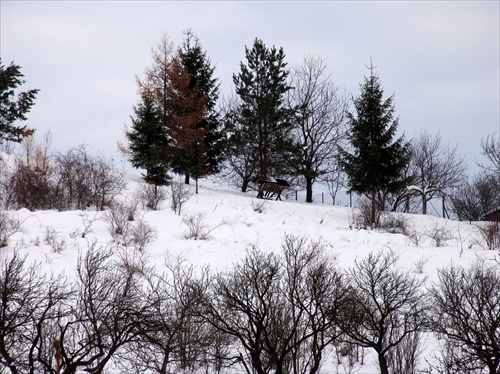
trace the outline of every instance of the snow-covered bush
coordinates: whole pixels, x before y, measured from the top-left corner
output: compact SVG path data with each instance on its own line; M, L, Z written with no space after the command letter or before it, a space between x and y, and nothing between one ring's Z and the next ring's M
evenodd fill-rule
M22 232L22 226L23 222L19 218L19 217L14 215L14 213L10 213L6 211L0 210L0 248L7 247L9 240L13 235L17 233Z
M188 226L188 231L184 233L184 239L205 240L210 240L210 234L216 229L228 223L224 221L220 222L213 226L208 226L205 220L207 214L203 213L199 213L194 215L188 215L182 218L182 222Z
M479 232L480 238L478 241L478 244L485 249L490 250L500 250L500 222L482 222L476 224Z
M130 207L124 203L116 200L110 204L110 208L103 215L104 219L108 222L111 235L114 237L117 235L126 235L129 227L129 217Z
M139 190L137 194L139 198L148 209L157 210L161 202L165 201L167 199L168 195L166 188L163 186L159 186L147 183L142 183L139 188Z
M425 233L429 238L433 240L436 247L441 247L445 245L445 243L453 238L451 231L446 224L440 224L435 220L433 226Z
M192 191L188 185L178 182L172 182L171 185L171 207L174 212L180 215L181 213L182 205L190 199L193 195Z
M397 233L406 235L408 231L409 224L409 220L406 215L400 213L390 212L381 212L380 217L379 224L378 228L386 232L395 234Z
M132 224L128 231L128 235L127 242L130 242L139 252L144 252L145 248L157 238L157 232L154 227L148 224L148 222L144 219L144 215L141 215L137 221Z

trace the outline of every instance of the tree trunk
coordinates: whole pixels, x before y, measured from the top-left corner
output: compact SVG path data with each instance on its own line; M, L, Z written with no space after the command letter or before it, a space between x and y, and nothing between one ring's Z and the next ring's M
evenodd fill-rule
M306 184L306 202L308 203L312 203L313 201L313 188L312 190L313 182L313 178L308 176L305 176Z
M185 184L189 185L190 183L190 176L187 172L185 175Z
M371 224L373 228L375 226L376 208L376 194L375 190L372 190L371 197Z
M163 356L162 364L160 370L160 374L167 374L167 368L169 361L170 363L169 352L165 352Z
M199 192L198 186L199 186L198 182L198 178L196 176L195 181L195 193L198 194Z
M243 179L242 184L241 190L243 193L247 192L249 181L248 179Z
M252 363L252 367L257 374L266 374L265 370L263 369L261 360L260 355L260 350L258 349L253 349L250 354L251 356Z
M309 374L316 374L319 370L322 357L321 350L321 348L318 348L316 344L316 349L313 350L313 358L311 366L309 372Z
M378 358L380 369L380 374L389 374L388 368L387 361L384 354L380 353L378 354Z
M427 203L426 194L422 193L422 214L425 215L427 214Z
M498 373L498 369L500 364L498 360L495 361L495 362L488 364L488 366L490 374L496 374Z

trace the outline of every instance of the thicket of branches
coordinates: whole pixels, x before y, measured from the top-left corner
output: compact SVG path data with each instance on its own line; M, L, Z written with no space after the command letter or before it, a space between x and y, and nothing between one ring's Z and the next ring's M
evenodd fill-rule
M494 133L484 138L481 144L482 153L487 162L478 162L482 171L469 180L465 180L452 194L452 202L454 210L460 220L476 221L480 219L487 213L500 207L500 134ZM498 235L500 238L500 233L497 228Z
M109 205L113 198L121 192L125 186L122 172L118 171L113 160L100 154L91 155L84 145L70 149L65 153L50 154L50 139L48 134L43 143L37 143L33 137L27 139L22 143L22 151L8 159L0 159L0 168L2 172L0 178L0 209L17 209L26 208L30 210L48 209L67 210L81 210L91 206L100 210Z
M161 272L148 266L145 254L121 248L100 247L91 242L80 254L75 277L46 275L38 263L30 264L16 251L5 257L0 267L0 373L60 373L80 372L99 373L113 369L129 373L222 372L227 368L248 373L318 373L329 351L335 350L340 363L346 355L351 365L361 359L356 348L373 349L379 361L381 373L416 373L423 364L420 355L420 340L423 333L435 332L444 346L431 371L481 373L497 373L500 361L500 269L480 262L469 269L453 266L440 270L439 280L426 291L422 279L403 271L391 251L372 253L344 272L325 251L325 243L312 241L307 238L285 235L280 251L266 253L255 247L249 248L246 257L229 270L215 272L169 258ZM57 360L54 354L54 343L58 348Z

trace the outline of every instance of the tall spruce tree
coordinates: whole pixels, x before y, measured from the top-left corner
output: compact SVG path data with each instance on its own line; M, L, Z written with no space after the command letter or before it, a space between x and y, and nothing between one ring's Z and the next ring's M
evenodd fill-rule
M0 145L4 141L9 141L20 142L25 137L30 135L35 131L25 126L14 126L15 121L27 121L26 115L34 104L34 101L39 90L33 89L19 93L15 98L15 90L21 85L25 83L24 76L21 72L21 67L12 62L9 66L5 67L0 58Z
M155 104L153 97L144 91L141 96L141 101L138 105L134 106L134 116L131 116L132 126L130 131L126 131L126 135L128 142L128 150L129 160L134 167L145 169L143 176L144 181L156 187L169 184L171 179L169 172L172 159L170 149L171 138L166 127L162 125L161 115Z
M218 172L223 153L223 132L216 107L219 95L219 80L213 77L215 68L210 62L197 37L191 30L186 30L185 39L178 51L180 59L190 78L187 89L199 103L204 105L203 114L199 121L195 122L191 130L194 136L192 140L184 142L183 148L179 148L173 164L174 172L185 175L185 182L189 184L190 175L197 180L204 175L214 174Z
M340 149L341 162L347 174L350 191L355 192L369 196L371 200L371 225L377 225L376 216L377 204L379 210L384 210L383 196L387 193L397 192L407 183L407 179L402 174L410 159L410 144L406 142L404 136L394 139L398 125L398 118L394 118L394 95L383 101L384 92L378 76L374 71L374 67L371 63L369 67L370 74L360 86L360 95L353 99L355 113L348 113L348 138L351 149Z
M251 149L245 148L246 155L254 158L257 172L262 178L282 170L283 164L279 160L283 150L288 146L289 132L292 123L287 120L289 112L284 104L286 92L291 89L287 81L288 72L283 49L274 47L268 49L262 40L256 38L251 49L245 47L246 64L240 62L240 73L232 75L236 93L241 101L238 108L238 116L232 116L241 122L233 125L239 131L230 141L235 139L240 145L248 145ZM237 152L241 147L231 147Z

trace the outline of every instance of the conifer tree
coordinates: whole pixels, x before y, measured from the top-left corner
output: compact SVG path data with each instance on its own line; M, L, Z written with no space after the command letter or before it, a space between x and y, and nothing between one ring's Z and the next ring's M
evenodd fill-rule
M247 156L254 157L257 171L261 177L267 177L271 173L275 173L283 168L283 163L279 161L281 152L287 147L289 138L288 133L291 127L291 122L287 120L288 112L284 104L286 92L291 89L287 82L288 72L283 49L274 47L268 49L262 40L255 39L252 48L245 47L245 52L247 63L240 62L240 73L232 75L236 93L239 97L238 115L231 117L239 119L240 123L233 125L239 129L239 133L229 141L236 138L240 145L246 145L245 150ZM231 147L237 152L241 147Z
M15 97L15 90L21 85L25 83L24 76L21 72L21 67L12 62L9 66L5 67L0 58L0 145L4 141L9 141L20 142L25 137L30 135L35 131L25 126L15 126L13 122L20 121L24 121L27 119L26 115L34 104L34 101L39 90L35 89L20 93Z
M205 141L205 135L207 131L203 126L199 126L204 120L206 112L206 96L200 95L197 86L190 88L191 76L186 68L184 67L180 58L177 58L172 61L171 69L169 71L169 79L170 87L167 91L167 126L171 132L173 141L170 149L173 159L172 165L177 168L178 173L183 172L186 176L186 183L189 183L189 176L193 176L196 181L196 194L198 191L198 178L208 173L211 167L207 162L207 147Z
M202 109L203 113L200 119L192 124L192 128L188 129L194 139L184 142L183 147L177 149L178 153L174 160L173 171L185 175L187 185L191 176L197 179L205 175L217 173L223 152L222 138L223 134L216 106L219 95L219 84L218 79L213 77L215 68L203 50L198 38L190 29L184 32L186 37L178 52L182 64L189 76L186 95L193 98L193 111Z
M171 178L168 173L170 169L171 161L171 153L169 148L171 141L166 127L162 125L160 113L155 105L153 97L145 92L141 96L142 100L134 109L135 116L131 117L132 123L132 127L130 131L126 131L126 135L128 142L128 150L129 160L135 168L144 168L146 172L143 176L144 181L156 187L169 184Z
M214 67L212 67L196 36L188 29L186 39L182 47L174 48L172 42L166 34L152 51L152 65L145 70L145 77L142 81L138 79L139 92L147 92L151 95L159 112L161 124L171 136L171 142L169 146L171 167L174 172L185 175L187 184L191 176L197 179L208 174L218 172L223 148L221 144L222 134L220 129L216 107L219 89L218 80L213 77Z
M384 205L383 197L387 193L397 192L408 182L403 175L403 170L408 164L410 157L410 145L405 140L404 136L394 139L398 125L398 118L394 118L394 95L384 100L383 96L384 92L378 76L374 71L374 65L370 64L370 76L365 78L364 84L360 85L360 95L353 99L354 113L348 113L348 139L350 143L350 149L340 149L341 162L347 174L350 191L355 192L369 196L371 200L371 224L376 225L377 196L379 196L378 209L383 211Z
M170 73L175 56L173 43L170 39L167 34L163 34L161 39L152 50L152 64L144 70L145 77L142 80L137 77L138 90L141 95L146 94L152 97L155 106L159 112L162 126L168 127L168 115L169 109L167 96L171 87L170 80Z

